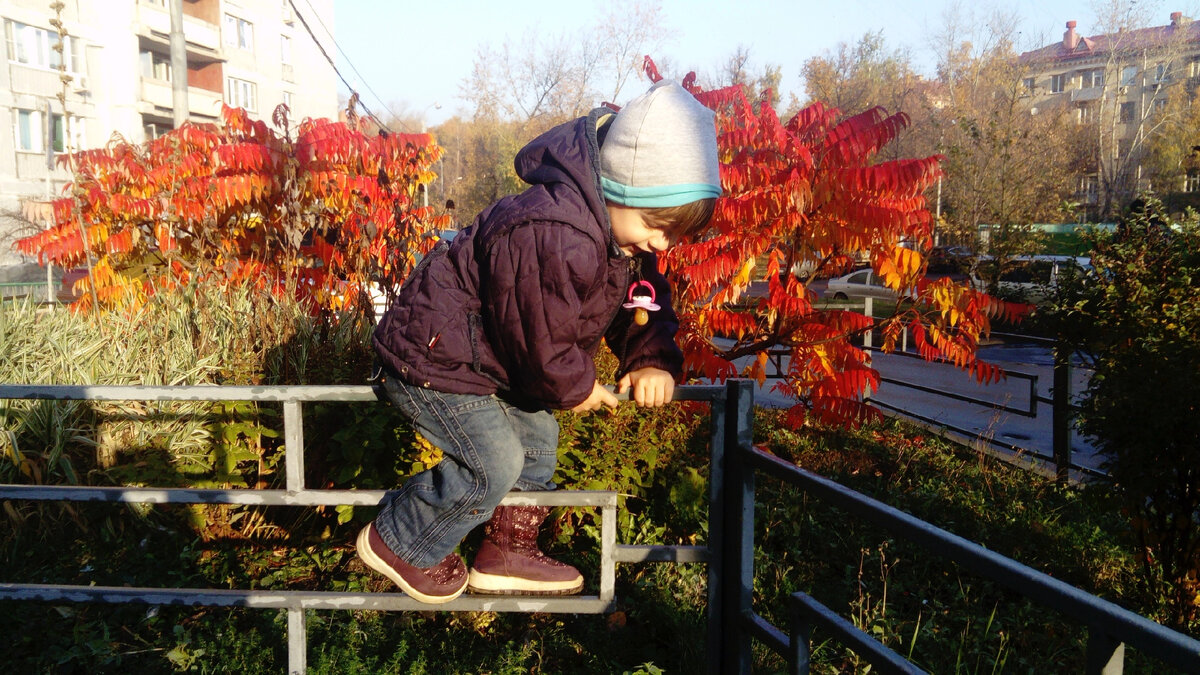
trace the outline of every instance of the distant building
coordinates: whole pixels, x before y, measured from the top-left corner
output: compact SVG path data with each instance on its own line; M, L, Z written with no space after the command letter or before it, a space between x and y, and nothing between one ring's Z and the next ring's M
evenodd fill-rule
M1109 201L1125 199L1135 191L1151 187L1140 165L1156 114L1166 106L1170 90L1184 84L1191 90L1200 79L1200 24L1174 11L1167 25L1085 37L1076 32L1077 21L1068 21L1062 41L1020 55L1020 61L1027 69L1023 83L1033 114L1054 106L1066 106L1079 124L1096 125L1112 133L1098 134L1092 165L1079 176L1077 199L1090 207L1103 209ZM1200 173L1177 186L1154 187L1168 191L1200 191Z
M54 155L67 150L103 146L115 133L134 143L155 137L173 128L173 78L169 45L170 0L111 0L65 3L62 19L68 35L60 53L56 48L60 40L48 0L5 0L0 11L5 36L6 66L0 70L0 128L13 130L0 135L0 264L20 260L10 249L22 221L8 215L19 210L22 199L58 194L70 177L64 169L47 169ZM183 0L184 28L187 52L188 114L192 121L213 122L220 120L221 103L246 108L254 117L269 121L277 104L287 103L293 124L306 117L335 117L338 107L335 74L287 0ZM306 0L298 5L315 34L333 30L333 0ZM59 68L63 63L72 80L67 84L66 111L57 98L63 89Z

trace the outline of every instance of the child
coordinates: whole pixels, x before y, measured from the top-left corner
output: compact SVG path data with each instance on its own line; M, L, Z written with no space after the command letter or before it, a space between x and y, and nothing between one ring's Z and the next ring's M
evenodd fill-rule
M619 359L618 392L629 390L639 406L659 406L669 401L683 360L674 340L677 324L665 279L657 272L655 253L706 227L720 189L714 115L678 84L662 80L616 114L606 108L551 129L524 147L515 158L517 173L532 187L492 204L450 242L442 242L416 267L376 330L372 342L384 365L385 388L391 400L444 455L440 464L414 477L384 502L377 519L360 532L356 546L363 561L422 603L450 602L465 590L493 594L572 594L582 590L583 578L576 569L542 554L536 536L549 508L529 506L496 507L509 490L554 490L558 427L551 410L592 411L618 402L597 380L592 358L602 336ZM453 550L473 528L485 522L484 540L470 570Z

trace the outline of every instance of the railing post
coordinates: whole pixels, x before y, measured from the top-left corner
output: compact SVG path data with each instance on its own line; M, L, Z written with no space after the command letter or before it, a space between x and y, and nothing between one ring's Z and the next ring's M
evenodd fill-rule
M288 619L288 669L289 675L305 675L307 670L306 653L306 645L307 639L305 609L298 607L291 607L287 609Z
M723 599L722 586L724 569L725 513L726 489L725 469L726 463L726 427L728 419L728 393L731 389L726 385L726 398L713 401L710 414L710 472L708 521L709 525L708 537L709 561L707 573L706 654L709 675L718 675L722 672L723 656Z
M792 675L807 675L810 671L811 639L813 624L804 608L800 598L801 593L796 593L789 597L790 629L789 636L790 640L788 653L789 671Z
M286 487L289 492L301 492L304 488L304 450L302 410L300 401L288 400L283 403L284 415L285 465Z
M1089 675L1120 675L1123 671L1125 644L1102 632L1098 628L1092 627L1090 633L1086 648L1086 663L1085 672Z
M743 618L752 610L754 565L754 473L743 458L752 446L753 410L753 383L748 380L733 380L727 384L724 483L724 539L721 552L722 570L720 582L721 603L721 672L727 675L751 673L751 636L745 629Z
M1070 432L1071 417L1070 412L1070 349L1063 340L1055 342L1054 351L1052 406L1052 444L1057 482L1065 484L1068 480L1071 461Z

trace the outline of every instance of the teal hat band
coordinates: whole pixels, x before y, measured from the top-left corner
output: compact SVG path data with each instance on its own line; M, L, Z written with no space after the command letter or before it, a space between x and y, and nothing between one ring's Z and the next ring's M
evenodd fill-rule
M625 185L601 176L601 184L605 199L626 206L637 208L659 208L679 206L702 199L719 197L721 193L720 186L703 183L689 183L670 185L639 187Z

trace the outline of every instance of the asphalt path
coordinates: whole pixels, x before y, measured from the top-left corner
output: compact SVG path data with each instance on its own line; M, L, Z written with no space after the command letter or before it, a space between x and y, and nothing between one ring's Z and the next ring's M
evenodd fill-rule
M1049 347L1029 343L995 340L979 348L979 358L1002 368L1007 376L999 382L980 385L965 372L947 363L925 361L911 352L891 354L872 352L872 362L884 381L871 398L885 414L904 417L963 444L1050 475L1054 474L1052 413L1053 357ZM1089 439L1071 431L1071 465L1093 471L1100 471L1101 460ZM795 403L792 399L771 390L774 381L769 379L755 394L756 404L772 407L787 407ZM1070 389L1073 400L1077 400L1088 384L1091 372L1078 363L1071 370ZM1082 472L1072 472L1074 478L1083 478ZM741 368L749 359L736 363Z

